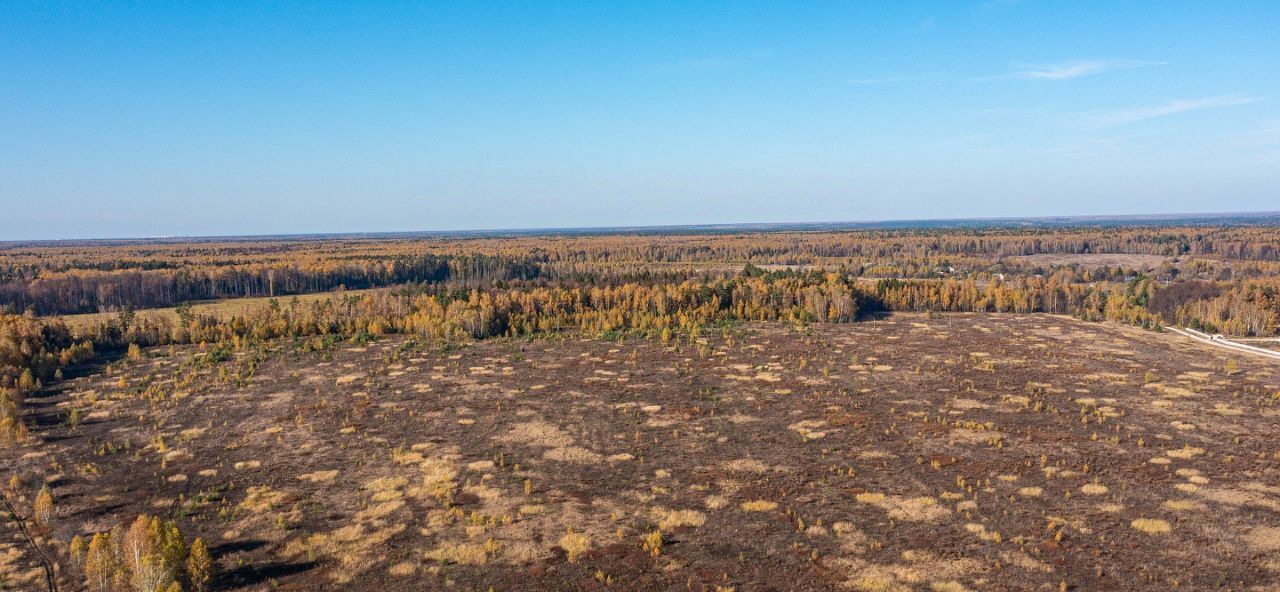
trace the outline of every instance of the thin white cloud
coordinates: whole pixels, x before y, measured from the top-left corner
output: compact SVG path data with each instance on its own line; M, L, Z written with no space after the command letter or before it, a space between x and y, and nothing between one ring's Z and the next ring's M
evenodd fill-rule
M1259 98L1243 95L1226 95L1197 99L1185 99L1171 100L1161 104L1120 110L1094 112L1086 114L1086 122L1093 127L1102 128L1115 126L1192 111L1240 105L1256 102Z
M1005 74L980 78L985 80L998 79L1051 80L1065 80L1120 70L1163 65L1167 62L1134 60L1086 60L1066 62L1051 64L1014 64L1018 70Z

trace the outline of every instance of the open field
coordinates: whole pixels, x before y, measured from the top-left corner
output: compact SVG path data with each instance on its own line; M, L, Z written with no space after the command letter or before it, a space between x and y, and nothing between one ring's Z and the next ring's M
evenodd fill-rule
M303 303L327 299L342 295L355 296L377 292L382 289L356 290L328 292L272 297L231 298L191 304L192 314L209 316L220 319L225 319L235 315L242 315L265 306L273 299L285 305L295 299ZM60 318L72 329L78 331L87 329L97 324L118 318L119 313L90 313L66 315ZM134 311L135 317L139 319L153 318L166 320L171 324L177 323L179 318L177 307L162 307Z
M222 357L192 346L149 348L138 358L67 379L32 399L40 448L2 450L4 463L26 478L47 474L59 507L48 537L60 540L108 528L142 512L174 516L183 530L208 540L219 571L214 589L701 590L1273 590L1280 582L1280 444L1275 437L1280 365L1160 333L1046 315L899 315L849 325L752 323L700 340L499 339L445 347L397 337L306 352L282 340ZM10 537L0 551L12 587L34 586L40 574L28 553ZM75 408L81 420L74 428L63 420ZM64 572L70 590L80 580Z
M1076 265L1084 267L1123 267L1128 269L1145 270L1154 269L1173 258L1158 255L1107 253L1069 253L1065 254L1055 253L1040 254L1010 257L1013 260L1025 265L1036 265L1053 266Z

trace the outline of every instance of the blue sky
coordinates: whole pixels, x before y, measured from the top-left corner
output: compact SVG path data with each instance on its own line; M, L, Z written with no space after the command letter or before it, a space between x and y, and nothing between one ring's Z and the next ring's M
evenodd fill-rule
M1280 210L1280 2L957 1L938 2L674 3L384 2L0 3L0 240L54 238L854 220L920 218Z

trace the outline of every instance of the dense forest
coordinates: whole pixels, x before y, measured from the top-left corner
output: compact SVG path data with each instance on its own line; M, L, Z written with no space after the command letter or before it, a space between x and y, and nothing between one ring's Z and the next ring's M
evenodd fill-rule
M0 245L0 306L15 314L29 312L39 316L128 311L231 298L279 296L407 285L457 309L460 291L474 292L474 298L499 303L536 294L568 294L677 288L692 283L719 290L749 266L758 277L773 278L779 271L836 274L857 296L887 310L985 311L1038 311L1141 323L1189 325L1236 335L1270 335L1276 331L1278 279L1280 275L1280 233L1264 226L948 230L942 229L665 235L537 236L431 239L134 241ZM500 333L540 323L528 319L545 309L517 311L515 323L499 322Z

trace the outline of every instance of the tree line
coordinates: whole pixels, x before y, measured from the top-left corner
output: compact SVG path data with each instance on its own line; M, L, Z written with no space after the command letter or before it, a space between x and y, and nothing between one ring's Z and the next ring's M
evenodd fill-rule
M40 315L112 312L130 309L172 307L184 302L245 297L268 297L329 291L336 288L365 289L408 283L431 283L452 282L464 285L502 280L534 278L540 273L538 267L523 260L479 254L456 256L429 255L397 256L388 260L358 261L333 260L304 267L294 263L273 263L208 267L194 265L175 269L128 269L116 271L81 270L52 273L31 279L16 279L0 284L0 303L15 311L31 310Z

